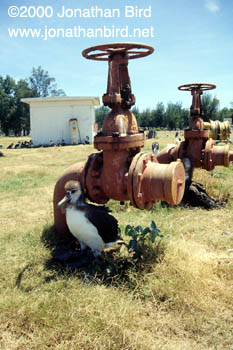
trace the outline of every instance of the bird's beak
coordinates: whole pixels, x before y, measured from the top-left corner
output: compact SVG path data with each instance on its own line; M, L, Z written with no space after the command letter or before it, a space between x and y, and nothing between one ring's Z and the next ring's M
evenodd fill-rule
M62 213L65 213L66 206L69 200L69 197L68 199L66 195L59 203L58 201L57 207L61 209Z

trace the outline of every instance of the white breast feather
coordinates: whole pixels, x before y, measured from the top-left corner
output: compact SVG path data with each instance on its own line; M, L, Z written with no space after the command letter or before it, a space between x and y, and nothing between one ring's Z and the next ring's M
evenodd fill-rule
M80 243L84 243L87 246L93 251L97 251L100 252L104 249L105 245L105 244L101 237L99 236L97 228L86 218L84 212L80 211L73 207L69 208L69 206L66 210L66 218L67 224L71 233L77 238Z

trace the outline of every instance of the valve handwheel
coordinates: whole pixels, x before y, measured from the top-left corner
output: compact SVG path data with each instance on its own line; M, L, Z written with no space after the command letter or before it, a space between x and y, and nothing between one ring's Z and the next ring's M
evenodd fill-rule
M120 43L112 43L94 46L86 49L82 51L82 54L85 58L95 60L104 61L108 61L110 55L117 53L125 53L128 55L128 59L133 59L143 57L151 54L154 52L154 48L147 44L133 43L122 42ZM89 54L94 51L99 51L96 53Z
M189 91L200 90L202 91L215 89L216 87L216 85L208 83L193 83L189 84L185 84L178 87L179 90L184 91Z

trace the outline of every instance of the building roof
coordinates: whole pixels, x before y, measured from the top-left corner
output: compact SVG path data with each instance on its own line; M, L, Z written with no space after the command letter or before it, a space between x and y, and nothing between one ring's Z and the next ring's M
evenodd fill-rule
M96 106L100 105L100 101L99 97L81 96L55 96L53 97L47 97L27 98L22 98L21 101L30 105L31 104L37 103L56 102L64 102L62 101L71 102L90 102L95 106Z

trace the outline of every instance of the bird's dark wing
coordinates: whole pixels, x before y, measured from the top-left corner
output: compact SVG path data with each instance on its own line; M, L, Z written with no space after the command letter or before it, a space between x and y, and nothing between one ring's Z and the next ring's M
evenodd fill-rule
M84 197L81 197L83 198L76 203L76 208L80 210L84 210L84 211L88 209L89 211L90 209L93 210L102 211L108 213L113 211L107 207L103 205L94 205L86 202Z
M106 211L102 209L98 209L98 206L93 206L84 211L86 216L90 221L97 229L99 234L102 238L105 243L114 242L122 239L120 235L120 230L118 226L118 222L116 218L111 215Z
M105 212L108 213L113 211L104 205L95 205L88 203L88 208L91 209Z

